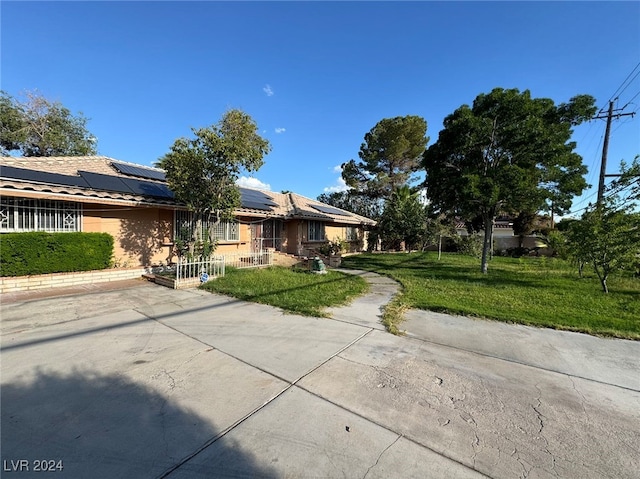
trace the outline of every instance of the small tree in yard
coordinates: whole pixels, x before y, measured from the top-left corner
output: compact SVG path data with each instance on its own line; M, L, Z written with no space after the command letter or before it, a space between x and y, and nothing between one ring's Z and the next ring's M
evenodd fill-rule
M430 206L428 206L427 211L426 228L425 241L429 241L431 243L437 243L438 249L438 260L441 260L442 244L443 237L454 238L458 237L454 219L442 213L434 212L432 211Z
M567 246L570 256L577 260L579 265L591 264L600 281L604 293L608 293L607 280L612 272L628 269L632 270L637 266L640 255L640 214L636 209L640 195L637 185L640 181L640 166L636 159L631 167L622 166L623 175L608 187L609 193L602 204L589 207L580 220L571 222L567 232ZM623 196L620 192L627 192Z
M270 150L269 142L259 135L257 125L250 116L239 110L227 111L218 123L206 128L192 129L195 139L181 138L176 140L167 154L158 160L157 165L165 170L168 186L174 193L177 200L185 204L194 215L195 225L188 246L190 254L194 254L196 246L205 246L204 255L212 253L215 243L212 230L208 229L208 238L203 238L203 226L232 220L234 211L240 204L240 192L235 183L243 170L249 172L257 171L263 165L263 158Z
M574 222L568 232L568 245L571 255L580 263L590 263L598 277L604 293L609 293L607 281L611 273L620 270L633 268L638 260L640 252L640 214L622 210L610 205L604 205L599 208L593 208L584 213L580 221Z

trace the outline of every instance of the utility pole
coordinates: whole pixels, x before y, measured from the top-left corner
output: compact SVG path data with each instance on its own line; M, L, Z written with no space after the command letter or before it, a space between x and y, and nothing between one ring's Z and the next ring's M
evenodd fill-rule
M613 100L609 100L609 108L606 117L601 115L595 117L592 119L601 119L606 118L607 121L602 156L597 199L597 204L599 208L603 201L605 182L605 177L610 175L606 175L606 168L608 149L611 124L614 115ZM614 117L619 118L623 116L633 116L634 112L629 113L617 113ZM620 109L615 111L621 111Z

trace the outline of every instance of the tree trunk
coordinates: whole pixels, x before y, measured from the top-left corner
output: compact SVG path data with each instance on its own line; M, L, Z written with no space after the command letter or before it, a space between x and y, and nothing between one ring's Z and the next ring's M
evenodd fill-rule
M438 238L438 260L442 259L441 258L441 251L442 239L442 235L439 235Z
M493 233L493 216L486 214L488 215L484 215L484 235L482 255L481 266L481 272L486 275L488 271L488 261L491 254Z
M601 274L600 270L599 270L595 261L594 260L593 266L594 264L594 269L601 283L602 288L604 293L607 294L608 292L607 280L608 278L608 273L604 268Z

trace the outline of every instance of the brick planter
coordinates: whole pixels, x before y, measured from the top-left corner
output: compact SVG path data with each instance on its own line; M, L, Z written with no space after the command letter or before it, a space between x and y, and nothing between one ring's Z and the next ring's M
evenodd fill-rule
M178 283L174 278L158 275L154 275L153 280L156 284L170 288L175 289L184 289L197 287L202 284L199 278L184 279Z
M41 275L10 277L0 277L0 293L5 293L40 290L61 287L65 287L90 283L97 283L140 278L145 272L145 268L128 268L126 269L115 269L97 270L85 272L61 273L56 273Z

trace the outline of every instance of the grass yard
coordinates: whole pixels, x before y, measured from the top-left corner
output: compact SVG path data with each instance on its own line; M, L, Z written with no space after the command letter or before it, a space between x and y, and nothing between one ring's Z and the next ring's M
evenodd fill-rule
M403 285L403 293L389 306L385 321L390 331L394 332L402 315L394 313L408 307L492 319L509 322L583 332L597 335L640 340L640 279L629 276L612 276L609 281L610 294L603 294L596 276L585 267L585 278L578 278L577 268L564 261L553 258L511 258L497 257L490 261L488 275L481 275L479 259L466 256L447 254L438 261L436 252L422 253L369 254L351 256L343 259L343 266L372 271L391 276Z
M207 290L235 297L244 300L275 306L292 313L309 316L326 317L325 308L345 304L354 298L366 292L368 288L366 281L360 277L330 270L326 275L313 274L305 270L298 270L274 266L269 268L259 269L243 269L227 268L225 276L206 283L201 287Z

